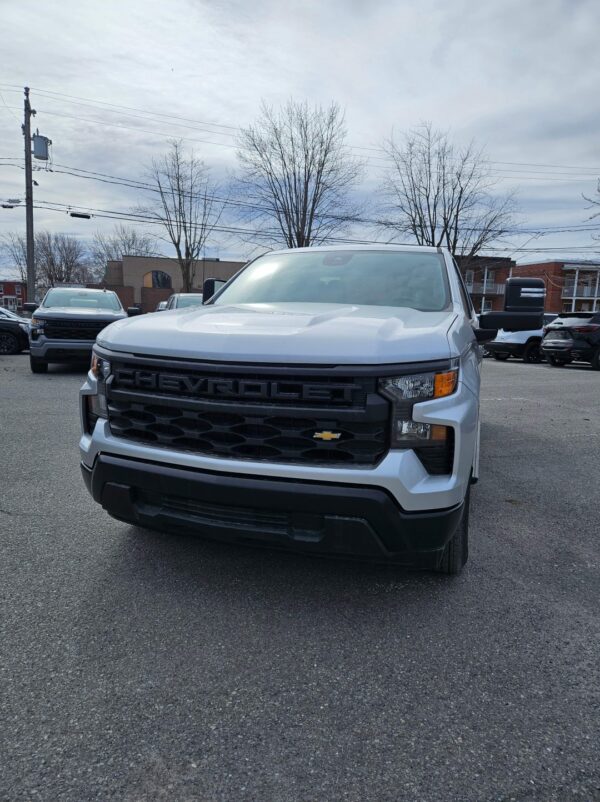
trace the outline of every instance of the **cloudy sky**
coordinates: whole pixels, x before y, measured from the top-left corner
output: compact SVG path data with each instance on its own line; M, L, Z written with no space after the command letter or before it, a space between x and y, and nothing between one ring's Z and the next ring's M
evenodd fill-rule
M131 179L142 178L145 164L165 150L169 138L181 138L224 179L235 167L235 130L252 121L262 98L275 105L291 97L324 104L336 99L346 110L349 143L367 164L362 194L366 195L379 184L386 162L380 149L383 138L426 121L448 130L459 145L473 139L485 147L500 192L516 190L521 213L510 246L520 262L544 256L600 258L600 243L594 244L582 193L594 194L600 172L600 46L600 3L596 0L488 0L482 3L471 0L303 0L210 0L82 0L45 4L32 0L0 0L0 200L23 197L22 87L29 84L38 130L51 138L54 172L36 171L35 201L122 212L144 199L130 188L69 175L73 168ZM85 237L114 225L109 219L74 220L64 212L35 209L35 227ZM239 258L248 256L249 246L234 238L213 241L209 254ZM0 233L24 230L24 209L0 209Z

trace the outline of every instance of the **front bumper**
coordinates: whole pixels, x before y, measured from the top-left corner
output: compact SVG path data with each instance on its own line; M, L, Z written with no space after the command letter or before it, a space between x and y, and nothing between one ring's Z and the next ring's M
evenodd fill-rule
M81 463L83 478L94 499L116 519L147 528L196 534L231 542L282 548L311 553L352 556L393 562L418 567L435 567L441 558L445 545L455 532L462 514L462 501L450 508L413 513L404 511L389 493L378 487L253 477L171 466L150 461L99 454L92 469Z
M385 490L403 510L410 512L449 508L461 503L468 489L471 473L476 466L479 406L477 396L460 380L456 393L451 396L417 404L414 408L413 419L426 423L452 426L455 434L454 460L452 473L447 475L430 475L412 450L390 450L377 465L353 467L279 463L241 459L225 458L144 444L112 435L107 419L99 419L90 433L87 429L86 396L97 394L97 381L90 372L87 379L80 392L80 407L82 434L80 441L81 460L86 467L92 468L98 456L102 454L153 462L169 467L177 467L214 472L226 477L231 473L245 476L326 483L341 483L351 486L363 485Z
M95 340L72 340L50 339L43 334L35 338L30 336L29 345L31 357L45 360L49 362L70 362L77 361L82 362L91 360L91 355Z

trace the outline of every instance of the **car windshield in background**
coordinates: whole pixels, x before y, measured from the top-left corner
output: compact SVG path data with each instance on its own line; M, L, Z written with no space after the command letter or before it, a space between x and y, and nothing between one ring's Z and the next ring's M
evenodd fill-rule
M203 297L201 294L187 294L181 296L177 299L176 306L177 309L188 307L197 306L202 305Z
M217 305L229 304L290 303L334 303L339 304L408 307L424 311L440 311L449 305L449 293L443 257L436 253L423 253L403 251L342 250L328 251L316 250L269 254L259 258L240 273L236 278L213 302Z
M60 288L55 288L48 292L43 302L44 308L63 307L102 309L114 311L120 311L122 308L118 298L113 292L102 292Z
M23 317L10 310L6 309L0 309L0 318L8 319L12 319L23 323Z

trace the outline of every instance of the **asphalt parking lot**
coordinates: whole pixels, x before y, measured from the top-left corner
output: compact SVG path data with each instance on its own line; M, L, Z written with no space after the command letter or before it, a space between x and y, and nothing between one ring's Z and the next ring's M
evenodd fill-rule
M600 800L600 605L598 484L600 443L600 375L581 365L554 370L546 365L485 361L482 398L482 478L472 494L471 560L460 578L450 579L374 566L319 560L147 532L113 521L88 497L79 474L77 393L84 372L56 367L45 377L30 374L27 356L0 357L0 586L1 590L0 711L1 720L0 799L81 802L85 800L243 802L355 802L506 802Z

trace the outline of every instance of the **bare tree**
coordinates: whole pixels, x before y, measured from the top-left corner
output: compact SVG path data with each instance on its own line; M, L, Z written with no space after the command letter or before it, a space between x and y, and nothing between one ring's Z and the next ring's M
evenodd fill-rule
M583 195L584 200L590 204L585 208L594 210L592 214L586 219L590 221L600 217L600 179L598 179L596 191L598 197L591 197L584 194ZM600 234L592 234L592 240L600 241Z
M209 167L192 153L188 157L184 152L181 142L172 141L168 152L161 159L153 161L148 173L156 193L156 202L138 208L140 214L148 214L161 222L167 234L158 237L174 246L182 276L184 293L191 291L194 286L196 263L221 218L227 199L219 196L219 186L211 178Z
M48 231L40 231L35 234L35 249L36 282L39 288L51 287L63 283L84 283L92 279L86 246L77 238L63 234L53 234ZM18 270L22 281L26 281L27 270L26 241L24 236L10 231L2 239L2 250L14 263Z
M156 256L158 252L155 239L148 234L138 232L135 228L118 223L111 234L105 234L98 232L94 235L90 250L91 258L94 270L99 276L104 274L107 261L121 260L124 255L145 256Z
M325 109L290 100L278 111L263 102L256 124L240 131L238 156L242 172L238 181L248 201L245 207L247 217L268 224L262 235L265 241L283 241L287 247L294 248L327 242L334 234L345 231L361 212L358 206L351 201L351 193L362 172L362 165L351 154L346 144L345 118L341 108L333 102Z
M509 231L513 224L516 205L513 194L499 196L493 192L496 183L487 164L484 152L472 143L460 150L452 144L447 133L434 129L429 122L407 133L399 144L392 138L384 142L384 149L391 162L382 190L386 201L385 208L388 218L381 221L381 225L396 238L407 234L412 236L418 244L447 247L452 253L467 259L474 256L492 242L498 240Z
M50 287L65 283L85 283L91 278L87 250L84 244L75 237L63 234L53 234L47 231L41 231L35 236L36 266L38 281L41 286Z
M19 273L20 281L27 282L27 253L25 236L14 232L9 232L2 236L0 244L0 248L4 255L13 262Z

